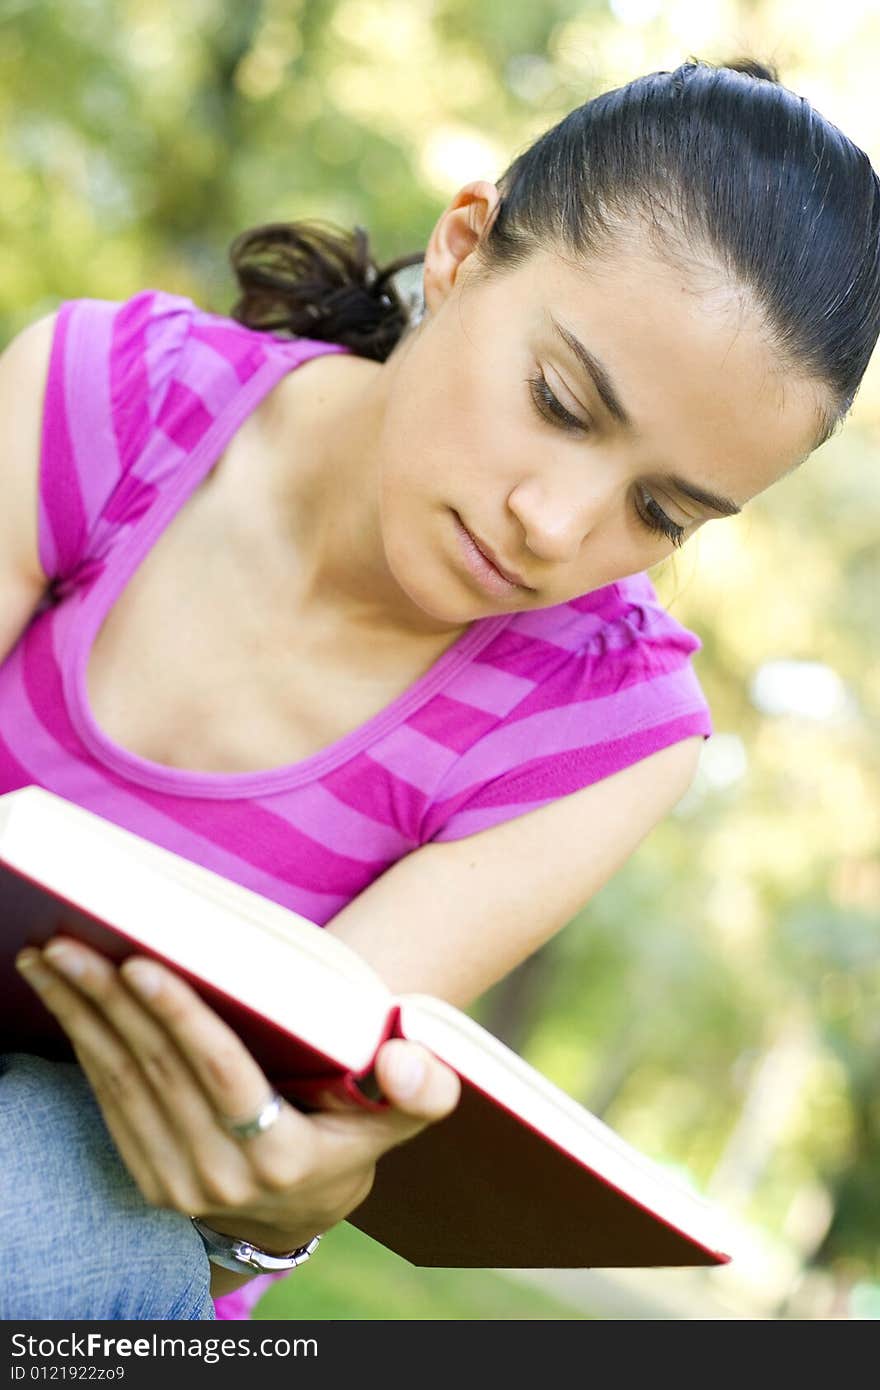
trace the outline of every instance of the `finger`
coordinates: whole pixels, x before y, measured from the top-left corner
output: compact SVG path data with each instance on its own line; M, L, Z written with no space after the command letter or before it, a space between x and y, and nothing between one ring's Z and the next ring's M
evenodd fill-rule
M66 938L54 938L45 949L45 959L112 1025L116 1032L128 1045L155 1097L176 1133L181 1134L191 1147L202 1146L213 1136L223 1138L216 1115L196 1076L172 1037L125 985L115 967L100 954Z
M247 1202L249 1213L257 1219L269 1221L284 1197L283 1229L315 1228L313 1217L318 1214L317 1228L323 1229L341 1219L368 1191L375 1155L396 1142L403 1122L413 1131L425 1122L395 1115L396 1125L383 1125L378 1136L371 1132L372 1115L357 1109L351 1116L303 1115L284 1100L278 1120L263 1133L241 1142L250 1169L262 1184L262 1195ZM235 1033L208 1008L186 981L155 961L132 956L119 970L129 988L141 992L146 1004L165 1025L198 1074L217 1111L228 1118L253 1119L274 1089ZM336 1119L341 1123L329 1143L319 1124ZM245 1203L229 1200L227 1205L240 1207Z
M142 1105L130 1108L126 1116L138 1132L144 1131L143 1142L160 1177L167 1171L169 1176L167 1204L183 1210L183 1193L189 1211L206 1206L239 1206L254 1199L257 1184L281 1182L290 1172L291 1154L304 1147L296 1144L289 1126L302 1118L285 1102L286 1115L279 1116L278 1126L243 1143L226 1129L223 1119L165 1026L142 1005L124 981L138 978L138 971L118 972L103 956L67 939L56 939L45 951L58 969L76 969L76 984L119 1032L141 1069L166 1120L164 1134L173 1133L178 1151L183 1150L189 1159L185 1176L180 1173L181 1165L161 1149L155 1126L147 1130L149 1121ZM259 1076L262 1090L269 1085L246 1051L239 1046L239 1051ZM186 991L204 1012L208 1012L192 991Z
M16 965L64 1029L96 1097L109 1130L125 1163L143 1195L155 1204L176 1205L178 1197L185 1202L191 1193L192 1177L188 1156L181 1152L176 1140L127 1046L104 1017L35 950L28 950L17 958Z
M312 1124L292 1105L283 1099L277 1120L262 1133L242 1139L230 1134L228 1124L252 1121L276 1092L237 1034L178 975L153 960L131 956L119 970L128 988L134 991L173 1038L205 1092L211 1112L211 1124L238 1153L240 1162L235 1169L217 1160L204 1162L204 1148L193 1135L192 1146L197 1168L202 1175L208 1201L232 1206L253 1205L254 1182L271 1195L293 1186L309 1171L317 1141Z
M273 1095L273 1089L264 1073L236 1034L199 996L183 979L157 962L139 957L130 957L120 968L120 975L128 987L169 1034L199 1081L215 1114L232 1122L252 1119ZM299 1113L285 1102L285 1111L294 1116Z
M437 1122L453 1111L460 1097L460 1082L457 1074L420 1045L402 1040L388 1040L377 1053L375 1069L383 1094L392 1102L392 1108L381 1112L350 1111L319 1114L312 1117L321 1136L324 1162L329 1165L343 1162L347 1151L354 1154L353 1136L357 1135L357 1154L360 1162L374 1162L387 1150L415 1136L430 1123Z
M167 1183L159 1177L160 1167L166 1168L169 1160L155 1147L146 1145L131 1125L123 1108L113 1103L106 1095L100 1096L100 1078L96 1075L90 1057L74 1044L74 1052L81 1068L88 1080L100 1109L104 1123L112 1139L121 1160L146 1201L155 1206L167 1206L169 1194Z
M394 1039L385 1043L378 1052L375 1067L377 1079L384 1095L401 1115L425 1122L434 1122L444 1117L454 1109L460 1097L460 1082L457 1074L421 1045L403 1040Z

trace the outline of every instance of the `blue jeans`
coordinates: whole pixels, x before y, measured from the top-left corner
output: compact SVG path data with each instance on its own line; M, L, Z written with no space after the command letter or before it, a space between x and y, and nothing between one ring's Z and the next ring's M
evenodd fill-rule
M210 1293L210 1268L200 1237L184 1214L149 1206L121 1161L83 1071L76 1063L50 1061L23 1052L0 1055L0 1320L211 1320L215 1315Z

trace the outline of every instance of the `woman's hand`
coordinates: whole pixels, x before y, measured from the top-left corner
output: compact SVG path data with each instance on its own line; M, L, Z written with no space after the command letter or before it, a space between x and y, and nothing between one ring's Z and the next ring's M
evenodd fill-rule
M286 1102L272 1127L248 1140L237 1139L224 1127L223 1117L237 1121L257 1115L273 1088L237 1036L175 972L143 957L131 957L118 970L101 955L73 940L57 938L42 952L28 947L16 960L22 973L62 1025L91 1084L123 1161L148 1203L202 1217L216 1229L276 1252L288 1252L340 1221L367 1197L378 1157L453 1109L460 1093L457 1075L418 1045L397 1040L386 1043L378 1054L376 1072L380 1087L394 1108L379 1113L342 1107L305 1115Z

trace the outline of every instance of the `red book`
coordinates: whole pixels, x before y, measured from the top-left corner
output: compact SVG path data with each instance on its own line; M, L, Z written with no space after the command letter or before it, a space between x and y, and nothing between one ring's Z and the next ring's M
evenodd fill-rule
M26 943L41 944L56 932L78 937L118 962L135 952L152 956L177 970L236 1031L282 1094L305 1110L328 1087L356 1103L371 1107L370 1080L376 1051L389 1035L419 1041L456 1070L462 1082L461 1102L451 1115L380 1159L372 1193L348 1220L415 1265L458 1267L625 1267L718 1265L729 1261L722 1216L676 1174L642 1154L463 1012L441 1000L422 994L396 996L354 951L312 922L41 788L29 787L0 796L0 903L4 1002L0 1048L69 1058L71 1051L63 1031L14 969L14 957Z

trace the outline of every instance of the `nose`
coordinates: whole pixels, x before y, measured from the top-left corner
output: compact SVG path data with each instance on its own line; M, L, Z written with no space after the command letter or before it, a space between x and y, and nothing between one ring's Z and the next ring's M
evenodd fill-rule
M610 488L603 488L595 478L589 481L581 479L579 487L569 476L552 482L545 477L531 476L517 484L508 496L508 506L523 528L527 547L537 558L550 562L564 563L575 560L583 543L599 523L610 503Z

